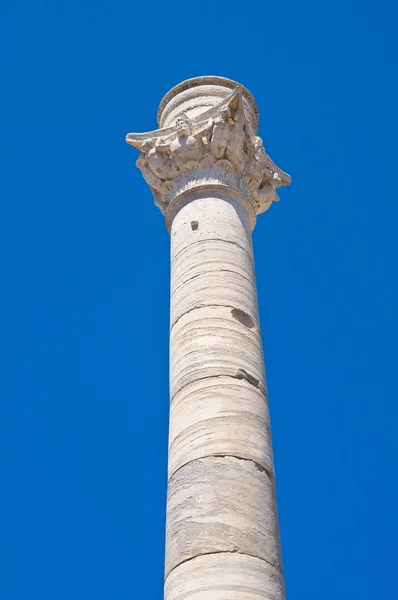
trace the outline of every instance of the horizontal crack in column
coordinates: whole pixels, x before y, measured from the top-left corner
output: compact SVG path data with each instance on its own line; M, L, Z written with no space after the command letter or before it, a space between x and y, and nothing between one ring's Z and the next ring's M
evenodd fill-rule
M209 458L234 458L241 461L252 462L258 470L265 473L271 481L271 482L275 482L275 476L274 471L267 467L250 458L247 458L230 453L221 454L217 453L218 454L209 454L199 457L193 459L188 461L176 469L173 473L168 479L169 484L174 476L182 469L188 465L198 460L203 460Z
M183 564L189 562L198 558L202 556L207 556L212 555L216 556L222 554L246 556L262 561L267 564L274 569L281 575L282 581L284 587L283 572L270 562L263 558L261 558L255 555L250 554L237 551L231 551L207 552L205 552L183 560L176 565L169 571L165 577L165 582L172 572Z
M172 266L176 258L183 252L195 245L200 244L207 242L218 241L228 243L236 246L248 254L253 265L253 257L251 253L244 247L234 241L218 238L207 238L209 239L198 240L193 242L187 246L178 251L172 258L171 265Z
M172 296L184 285L190 281L204 275L208 276L210 274L216 274L220 272L228 272L237 275L248 282L252 285L254 285L254 280L252 280L240 273L231 269L219 268L221 269L210 271L211 270L204 271L193 276L185 280L178 285L172 292Z
M218 454L209 454L199 457L193 459L188 461L176 469L173 473L168 479L169 485L173 478L180 470L198 460L203 460L209 458L234 458L241 461L252 462L258 470L265 473L271 481L271 482L275 482L275 475L274 471L265 466L250 458L247 458L230 453L221 454L217 453Z
M243 369L238 369L236 375L227 374L211 375L200 377L191 382L187 383L177 390L174 394L170 399L170 405L173 401L175 396L183 390L187 386L202 380L215 378L213 379L224 377L228 377L234 379L241 380L245 379L247 382L260 391L260 392L264 397L267 402L268 402L267 396L266 392L264 388L261 384L255 385L248 379L252 379L258 382L258 380L251 376L248 376L249 378L243 376L243 371L247 375L247 372Z
M239 310L242 312L246 312L241 309L237 309L237 307L231 305L223 304L209 304L205 303L207 304L199 304L189 309L182 314L171 324L170 331L171 332L173 328L181 318L193 311L196 310L203 308L210 308L215 307L228 308L232 310Z

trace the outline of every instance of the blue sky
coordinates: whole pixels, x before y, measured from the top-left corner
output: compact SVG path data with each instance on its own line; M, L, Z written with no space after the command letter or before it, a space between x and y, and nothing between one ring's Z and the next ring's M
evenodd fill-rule
M0 7L2 201L0 205L1 351L0 456L0 596L5 600L162 599L167 450L168 390L169 242L163 219L135 165L136 152L124 143L125 133L155 128L157 104L172 86L189 77L211 73L233 78L250 89L260 110L260 134L272 159L293 177L292 187L281 190L281 202L259 218L254 236L260 310L272 421L284 564L289 600L371 600L395 596L398 483L396 352L398 328L396 143L397 139L397 5L394 1L340 0L328 3L314 1L187 2L144 3L84 0L15 0Z

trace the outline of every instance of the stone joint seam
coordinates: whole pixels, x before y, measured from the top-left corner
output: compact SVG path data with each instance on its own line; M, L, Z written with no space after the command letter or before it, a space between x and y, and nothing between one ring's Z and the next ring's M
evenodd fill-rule
M235 306L223 304L200 304L189 309L182 314L171 324L170 331L171 332L173 328L178 322L182 318L186 315L196 310L203 308L213 308L211 307L225 308L233 310L238 310L245 313L245 311ZM258 333L259 333L259 327L258 326L252 329ZM257 315L254 316L257 317ZM233 320L236 321L236 319Z
M268 477L270 479L271 483L275 483L275 475L274 471L267 467L250 458L248 458L229 453L219 453L215 454L210 454L198 457L188 461L182 465L178 467L168 479L168 485L174 476L182 469L198 460L203 460L209 458L234 458L241 461L252 462L258 470L265 473Z
M253 258L252 254L248 250L248 249L234 241L220 238L215 238L211 237L213 238L207 239L197 240L193 242L188 246L183 248L176 253L172 258L171 265L172 269L174 262L179 254L187 250L192 248L194 245L199 244L206 242L222 242L232 244L236 246L242 250L247 253L250 259L253 266Z
M190 277L182 282L173 290L172 295L172 296L184 285L190 281L199 277L204 276L208 276L210 272L212 275L213 273L226 272L232 273L240 277L251 284L253 284L253 280L250 279L237 271L233 271L232 269L225 269L221 268L217 271L204 271L195 275L191 277Z
M170 399L170 406L173 401L176 395L182 391L187 386L202 380L216 378L224 377L228 377L235 380L241 380L245 379L248 383L254 387L259 390L259 391L263 396L265 401L268 402L267 394L263 386L259 387L259 386L254 385L244 377L242 377L240 373L241 369L238 369L235 376L228 374L211 375L197 378L195 381L187 383L177 390L174 394Z
M267 564L277 572L281 577L283 587L285 587L283 576L283 572L270 562L263 558L258 557L254 555L245 553L229 551L221 551L217 552L206 552L183 560L172 568L165 576L165 582L172 572L183 564L191 561L203 556L226 554L231 555L236 555L247 556L261 561Z

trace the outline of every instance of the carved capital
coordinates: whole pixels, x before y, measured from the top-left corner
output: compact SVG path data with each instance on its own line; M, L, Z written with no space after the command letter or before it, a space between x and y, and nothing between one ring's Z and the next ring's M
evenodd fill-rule
M247 200L256 215L265 212L278 197L275 189L290 184L290 177L276 166L265 152L261 138L256 135L257 121L257 114L253 117L254 101L247 91L237 85L220 101L215 92L206 101L210 107L205 110L202 91L200 113L191 98L186 98L187 91L181 104L190 109L176 116L170 126L143 134L127 134L126 142L139 150L140 155L136 163L153 192L156 204L165 215L171 203L175 204L181 194L185 196L188 190L202 189L206 186L224 187L235 191ZM197 83L203 87L203 80L208 79L220 81L224 86L226 81L230 89L232 81L215 78L199 78ZM188 87L193 88L196 80L188 80L194 82ZM196 94L201 90L197 87Z

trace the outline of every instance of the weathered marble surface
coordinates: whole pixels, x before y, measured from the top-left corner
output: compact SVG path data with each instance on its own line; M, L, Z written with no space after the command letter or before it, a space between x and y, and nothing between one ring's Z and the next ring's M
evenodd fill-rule
M250 377L256 387L265 391L265 379L260 337L258 332L248 329L231 316L231 307L210 307L199 308L183 315L173 327L170 337L170 393L171 399L185 386L198 380L210 377L228 376L236 378L245 373Z
M204 189L183 205L174 216L171 234L171 256L172 276L174 280L174 264L177 257L183 251L192 253L200 249L199 243L223 241L236 246L246 252L253 268L253 257L251 235L251 222L246 209L234 198L229 197L228 188L224 189L222 193L212 193L212 189L208 190ZM196 222L198 228L194 231L191 225Z
M262 559L282 572L274 483L267 474L251 461L226 456L224 457L208 457L190 462L175 473L169 482L168 497L166 542L167 546L166 567L166 574L183 562L201 555L220 552L236 552L253 556Z
M197 198L181 208L174 218L171 234L171 327L184 314L194 308L209 306L229 306L247 313L253 321L255 327L258 331L258 312L250 229L250 224L246 211L236 202L219 197L207 197ZM224 224L220 230L220 221ZM196 229L191 228L194 222Z
M247 114L253 130L257 131L258 121L258 111L256 103L250 92L235 81L225 78L213 76L205 76L186 80L171 89L164 97L160 103L157 115L158 124L160 128L168 127L173 125L180 114L183 113L193 120L197 117L200 121L202 115L206 112L216 107L224 100L238 87L241 91L246 114Z
M240 380L229 377L222 376L199 380L186 386L174 396L170 409L169 454L169 478L182 466L193 460L207 456L226 455L250 459L262 467L273 477L273 462L270 423L267 402L263 393L244 379Z
M240 371L249 374L253 383L265 394L265 380L261 340L259 330L256 291L249 217L245 209L237 201L219 195L198 197L181 207L174 219L171 231L171 256L172 274L171 281L170 390L171 399L186 385L203 378L223 376L238 377ZM194 270L192 275L189 267L192 262ZM197 224L197 229L192 228L192 223Z
M173 570L165 581L165 600L284 600L285 592L283 578L280 572L266 562L255 557L233 553L218 553L198 557L182 564Z

